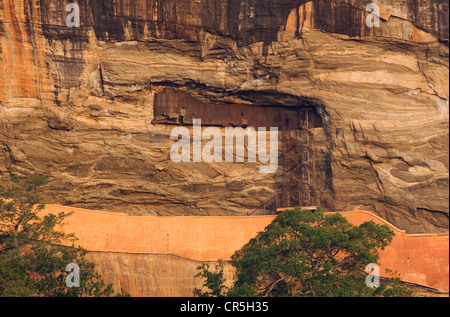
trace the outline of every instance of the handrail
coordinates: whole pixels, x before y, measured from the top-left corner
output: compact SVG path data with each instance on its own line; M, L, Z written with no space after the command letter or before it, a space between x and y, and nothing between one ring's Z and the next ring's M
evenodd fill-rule
M251 212L246 214L248 215L246 216L251 216L255 214L255 213L259 211L263 208L264 212L264 215L267 215L267 211L266 206L270 206L269 202L270 203L274 201L276 206L277 195L275 195L275 196L264 202L257 208ZM275 211L275 210L271 212L274 213Z
M324 199L324 192L323 192L319 189L311 186L307 183L303 181L302 185L308 185L310 190L314 190L316 194L316 202L313 204L323 207ZM281 197L282 195L277 194L277 208L297 207L290 203L289 199L278 198L279 196ZM299 196L299 200L301 200L300 198ZM298 206L301 207L303 206Z

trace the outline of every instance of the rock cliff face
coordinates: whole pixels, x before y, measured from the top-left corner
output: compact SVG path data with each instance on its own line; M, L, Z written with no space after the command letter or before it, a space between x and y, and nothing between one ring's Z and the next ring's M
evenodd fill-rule
M0 178L6 182L11 175L22 176L47 173L53 177L43 192L49 203L126 212L136 215L247 214L274 196L283 177L281 168L274 174L261 174L256 163L174 163L170 158L172 126L154 124L154 96L168 87L183 92L205 103L282 107L313 107L323 120L323 127L315 131L316 181L323 194L323 205L332 210L349 210L357 206L372 211L408 232L448 232L448 180L449 158L448 100L449 96L448 2L443 0L379 1L380 26L369 28L366 23L368 1L218 0L199 1L151 0L77 0L80 10L80 27L67 27L66 22L68 1L0 0Z

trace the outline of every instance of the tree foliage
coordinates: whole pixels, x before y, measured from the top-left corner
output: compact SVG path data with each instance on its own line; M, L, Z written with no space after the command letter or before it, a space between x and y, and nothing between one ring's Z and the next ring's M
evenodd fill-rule
M67 234L59 231L70 213L39 215L44 208L43 200L37 193L37 188L46 183L48 176L41 176L24 180L15 178L13 187L6 188L0 185L0 296L11 297L20 297L43 296L49 297L62 296L74 297L83 296L110 296L112 292L112 284L106 285L99 274L95 272L95 264L86 260L86 250L80 247L75 247L76 237L72 234ZM66 265L76 263L80 268L80 287L74 287L70 288L66 286Z
M232 256L232 264L236 270L236 277L233 285L225 295L233 297L265 296L269 297L284 296L288 297L299 296L329 297L382 296L410 296L409 290L398 283L384 283L378 288L370 288L366 286L366 275L364 271L368 264L379 262L379 250L383 249L391 243L394 233L388 226L375 224L372 220L355 227L341 214L328 214L322 209L313 212L297 208L282 212L271 224ZM204 267L199 267L203 272L202 276L206 276ZM216 286L216 284L205 284L204 287ZM217 294L217 289L208 293ZM224 273L216 270L213 274Z
M196 268L201 272L194 276L196 279L200 277L204 279L204 289L207 289L207 292L200 289L194 289L194 295L198 297L224 297L228 289L225 285L224 270L224 262L221 260L219 260L218 264L215 265L215 271L213 272L210 271L210 264L207 263L203 263Z

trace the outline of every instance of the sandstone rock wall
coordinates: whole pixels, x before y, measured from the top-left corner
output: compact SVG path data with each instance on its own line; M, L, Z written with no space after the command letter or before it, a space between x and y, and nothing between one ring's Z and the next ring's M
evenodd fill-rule
M172 1L78 0L81 15L80 28L68 28L65 24L67 1L0 0L0 178L5 182L12 176L50 173L53 179L43 192L48 202L115 211L126 210L133 215L235 215L248 213L275 195L281 174L261 175L256 164L174 164L169 157L171 144L169 127L152 125L154 94L169 86L208 102L280 106L314 106L324 119L324 129L318 133L318 177L325 196L325 206L331 210L350 210L357 206L372 211L408 232L448 232L448 71L448 2L442 0L380 1L381 28L368 28L365 23L367 2L360 0L334 1L252 0Z

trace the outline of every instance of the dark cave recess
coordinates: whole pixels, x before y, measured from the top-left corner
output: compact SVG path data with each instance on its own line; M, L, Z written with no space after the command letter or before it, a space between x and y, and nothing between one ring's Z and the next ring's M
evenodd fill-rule
M314 107L310 106L283 107L277 106L258 106L239 104L217 103L210 103L204 102L191 96L185 92L175 90L170 88L166 88L162 92L155 95L154 106L154 117L153 124L184 125L192 125L194 119L202 119L202 126L235 127L245 127L264 128L268 129L277 127L280 131L286 127L286 114L290 117L288 130L300 130L305 123L304 110L310 110L313 115L309 117L310 128L322 127L323 123L321 118Z

